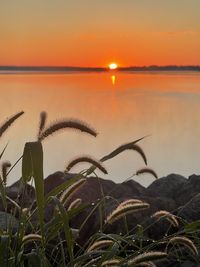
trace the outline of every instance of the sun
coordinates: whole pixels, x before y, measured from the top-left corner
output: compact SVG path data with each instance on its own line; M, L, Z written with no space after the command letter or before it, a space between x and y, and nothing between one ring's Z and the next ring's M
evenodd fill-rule
M114 70L118 68L118 65L115 63L113 62L108 65L108 66L110 70Z

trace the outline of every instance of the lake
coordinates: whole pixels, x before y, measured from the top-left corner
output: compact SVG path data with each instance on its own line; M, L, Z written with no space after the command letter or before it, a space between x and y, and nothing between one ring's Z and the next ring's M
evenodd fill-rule
M178 173L187 177L193 173L200 174L200 73L188 72L117 73L106 72L100 73L36 74L31 73L27 74L1 73L0 78L0 121L2 122L8 117L23 109L26 113L17 120L1 139L0 147L1 151L7 142L9 142L4 158L13 164L22 154L25 141L36 141L40 111L48 111L48 123L65 118L77 118L86 122L98 131L97 138L71 130L63 131L45 140L43 144L44 152L44 170L45 176L53 172L64 169L69 160L81 155L90 155L98 160L120 145L132 141L146 135L151 135L139 143L146 154L148 161L148 166L156 171L159 177L172 173ZM139 155L133 151L127 151L104 164L108 171L109 175L98 174L103 178L111 179L118 183L123 181L145 165ZM19 163L9 175L9 184L16 180L20 177L21 167ZM153 178L147 175L134 178L145 186L152 182ZM73 172L79 171L83 168L88 168L88 163L74 168Z

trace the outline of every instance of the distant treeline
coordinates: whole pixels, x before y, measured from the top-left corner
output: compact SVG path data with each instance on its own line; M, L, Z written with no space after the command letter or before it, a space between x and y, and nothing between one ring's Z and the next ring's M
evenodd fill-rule
M162 66L152 65L150 66L135 66L120 68L121 71L200 71L200 66L195 66L191 65L183 66L172 65Z
M108 68L96 67L81 67L65 66L61 67L55 66L0 66L0 71L11 71L16 72L20 71L27 72L100 72L109 71L109 69ZM200 71L200 66L191 66L193 65L183 66L172 65L162 66L152 65L150 66L137 66L123 67L119 67L117 71L137 71L135 72L142 71Z

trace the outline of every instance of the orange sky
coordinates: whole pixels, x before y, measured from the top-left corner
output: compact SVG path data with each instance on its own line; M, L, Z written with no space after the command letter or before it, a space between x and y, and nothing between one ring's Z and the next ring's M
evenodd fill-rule
M2 0L0 6L0 31L1 35L0 46L0 65L61 65L84 66L105 66L111 61L117 61L121 66L138 65L148 65L155 64L162 65L173 64L182 65L187 64L200 65L200 22L199 18L200 0L171 0L167 1L149 0L132 1L130 0L83 0L57 0L11 1Z

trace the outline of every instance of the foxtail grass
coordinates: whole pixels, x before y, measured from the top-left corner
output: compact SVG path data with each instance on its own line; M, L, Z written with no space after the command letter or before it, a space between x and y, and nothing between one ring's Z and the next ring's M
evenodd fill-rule
M154 170L149 168L141 168L143 169L139 169L136 173L136 175L146 174L146 173L150 174L156 178L157 180L158 176Z
M61 195L60 198L60 202L65 206L67 202L72 196L86 181L86 180L87 179L83 178L74 183L65 190L64 191Z
M164 210L160 210L160 211L155 212L151 217L156 219L159 220L163 218L169 221L174 227L178 228L179 224L178 220L177 220L176 216L169 212Z
M7 174L8 170L11 166L11 163L8 161L4 161L6 162L3 162L1 167L2 175L2 180L5 186L7 183Z
M125 205L124 206L120 205L106 218L105 222L109 224L111 224L117 220L118 220L125 216L129 214L143 210L148 208L151 206L147 203L143 202L141 203L137 203Z
M66 171L70 171L71 168L80 163L86 162L89 163L93 165L97 168L102 172L105 174L108 174L107 170L105 168L100 161L98 161L92 158L87 156L82 156L84 157L80 157L76 158L70 162L68 164L66 168Z
M43 110L40 114L39 131L38 129L38 139L39 139L42 132L45 127L47 118L47 113L44 111Z
M68 208L68 211L72 210L78 207L82 204L82 199L78 198L73 201L71 203Z
M137 267L156 267L156 265L151 261L147 261L149 262L144 262L136 264Z
M143 201L138 199L130 199L126 200L120 203L118 207L118 208L128 205L139 203L143 203Z
M97 241L92 244L87 250L89 252L101 249L102 248L107 247L113 244L113 241L111 240L99 240L101 241Z
M198 251L197 248L191 239L188 238L183 236L174 236L176 237L172 237L169 241L166 249L167 250L169 244L175 244L182 245L189 249L189 250L194 256L198 255Z
M155 260L159 260L167 257L168 254L164 252L150 251L151 252L146 252L139 255L129 260L127 265L130 266L138 266L138 264L145 262L153 261Z
M42 132L40 135L38 139L38 141L42 141L47 138L47 137L56 133L61 130L63 130L69 128L83 132L84 132L91 135L95 137L97 136L97 132L86 124L86 123L76 120L62 120L64 121L59 121L52 124L43 131Z
M17 113L13 116L11 117L3 123L0 127L0 137L2 137L2 136L5 132L15 121L16 120L25 113L22 111L18 113Z
M144 137L142 138L141 138L133 142L122 145L113 151L109 154L102 158L101 161L103 162L114 157L123 152L127 150L131 150L135 151L139 153L143 159L146 165L147 165L147 159L145 154L141 147L135 144L138 142L144 138L146 138Z
M110 259L112 260L107 260L102 263L101 266L102 267L112 267L121 266L119 265L121 261L120 259Z
M37 234L30 234L23 236L22 243L24 243L24 244L29 242L38 241L42 241L42 236Z

